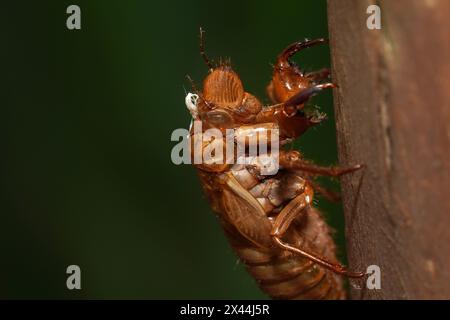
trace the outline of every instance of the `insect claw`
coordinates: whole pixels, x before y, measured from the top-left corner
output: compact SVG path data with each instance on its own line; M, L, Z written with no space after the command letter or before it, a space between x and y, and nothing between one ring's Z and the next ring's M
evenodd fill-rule
M351 167L349 167L345 169L345 173L348 173L363 169L367 168L365 164L357 164Z
M306 73L305 76L315 82L318 81L328 79L330 75L330 69L326 68L323 68L323 69L316 71Z
M337 84L333 83L322 83L324 84L319 84L314 87L319 88L322 90L322 89L331 88L337 88L338 86Z
M354 272L346 271L345 275L350 278L361 278L365 276L365 273L361 272Z
M323 38L319 38L319 39L312 40L308 40L295 42L290 45L282 51L282 52L278 57L277 61L277 65L280 67L288 66L290 65L288 59L297 52L309 47L320 44L324 43L328 43L328 39Z
M344 266L340 265L336 265L333 269L336 273L343 275L350 278L359 278L364 277L365 273L361 272L356 272L348 271Z
M332 83L322 83L324 84L319 84L308 88L294 95L285 102L284 103L285 107L302 105L303 104L311 97L324 89L331 88L336 88L337 86L336 84Z

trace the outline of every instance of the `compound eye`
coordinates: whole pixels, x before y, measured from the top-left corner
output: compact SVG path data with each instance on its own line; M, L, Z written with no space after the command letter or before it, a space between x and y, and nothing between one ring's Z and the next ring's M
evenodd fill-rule
M206 120L212 125L216 127L230 127L233 122L232 118L229 113L223 110L213 110L206 113Z

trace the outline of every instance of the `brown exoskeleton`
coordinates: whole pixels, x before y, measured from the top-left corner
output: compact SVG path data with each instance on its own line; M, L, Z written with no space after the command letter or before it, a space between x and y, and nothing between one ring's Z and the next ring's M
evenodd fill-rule
M226 233L231 245L264 292L274 298L283 299L341 299L345 297L341 276L360 277L362 273L351 273L337 262L334 243L330 235L330 230L317 209L312 206L314 190L327 194L324 190L311 182L311 177L318 175L337 177L361 168L359 164L348 168L336 167L321 167L303 159L299 152L280 150L279 155L280 170L275 175L262 175L257 161L251 164L221 163L196 163L203 188ZM323 117L305 112L303 108L310 97L324 89L336 87L333 83L321 82L328 78L328 70L305 74L288 59L302 49L327 42L323 39L293 43L280 53L274 66L272 79L267 88L268 95L273 102L272 106L263 106L256 97L245 91L239 77L232 69L229 62L222 62L214 66L207 57L203 48L203 33L200 29L200 51L209 70L200 93L193 84L197 100L187 104L195 121L201 121L203 130L214 127L224 133L228 129L234 129L234 141L241 140L256 133L278 129L280 145L296 138L321 121ZM201 141L201 149L218 141ZM191 138L197 134L191 129Z

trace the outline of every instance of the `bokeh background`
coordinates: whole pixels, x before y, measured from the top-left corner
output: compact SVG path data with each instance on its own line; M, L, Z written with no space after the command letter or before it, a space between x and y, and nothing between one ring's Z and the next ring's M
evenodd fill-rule
M200 84L207 71L198 51L198 30L201 25L206 31L206 47L210 58L231 57L233 67L240 75L247 90L268 102L264 89L270 78L274 58L286 46L297 39L327 37L326 1L80 1L35 1L2 4L0 21L2 38L1 63L1 151L0 298L148 298L152 299L185 298L228 299L265 298L231 251L222 232L201 191L194 169L187 165L176 166L171 163L170 152L175 143L170 141L172 130L189 126L190 118L184 104L184 95L191 87L184 77L187 73ZM336 147L331 91L312 99L330 117L326 122L304 135L296 144L306 156L323 165L336 163ZM330 65L328 46L320 46L303 52L294 58L307 71ZM337 231L336 235L342 258L344 255L342 206L318 199L318 204ZM82 30L72 32L66 28L66 7L74 3L81 7ZM82 272L82 291L66 289L66 267L72 264L80 265Z

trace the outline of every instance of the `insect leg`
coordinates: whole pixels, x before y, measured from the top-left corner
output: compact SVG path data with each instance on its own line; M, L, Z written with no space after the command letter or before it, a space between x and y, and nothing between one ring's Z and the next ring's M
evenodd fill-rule
M281 238L286 232L293 221L297 218L306 213L306 210L309 206L312 200L310 195L305 192L295 198L283 209L277 217L274 223L271 235L276 245L283 249L304 257L311 260L320 265L336 273L350 277L356 277L354 278L362 277L365 273L357 272L350 272L343 266L339 264L331 262L322 257L315 255L315 254L293 246L284 242Z
M339 193L332 190L330 190L312 181L309 181L315 191L316 191L321 195L327 200L331 202L337 202L341 200L341 197Z
M306 77L315 82L317 82L323 80L328 79L328 78L330 74L330 70L327 68L325 68L323 69L305 74L305 78Z
M316 45L326 43L328 42L328 40L323 38L318 38L320 39L300 41L293 43L283 50L279 56L278 55L277 64L281 67L290 65L288 59L293 55L299 51L306 48Z
M269 146L272 142L271 137L271 133L278 131L278 126L272 122L266 123L259 123L251 125L246 125L238 127L235 131L235 139L237 143L243 146L254 147L260 146L261 142L265 143Z
M303 171L314 175L318 175L334 177L339 177L343 175L362 169L365 165L359 164L348 167L341 167L337 166L333 167L326 167L320 166L313 164L301 159L299 153L295 151L280 152L280 156L279 160L281 166L287 169Z
M224 183L226 187L223 191L222 196L222 202L225 215L230 224L234 226L241 235L259 247L268 249L274 246L270 234L272 226L263 209L259 202L245 189L242 186L230 172L224 176Z
M309 205L312 200L310 195L305 194L307 193L302 193L288 203L278 215L274 222L273 227L271 232L271 236L274 237L279 238L283 236L291 224L293 220L299 217L305 213L305 208Z
M301 91L294 95L282 104L286 107L286 108L295 106L302 105L312 96L316 94L324 89L337 87L337 85L333 83L322 83L324 84L320 84L313 86Z

